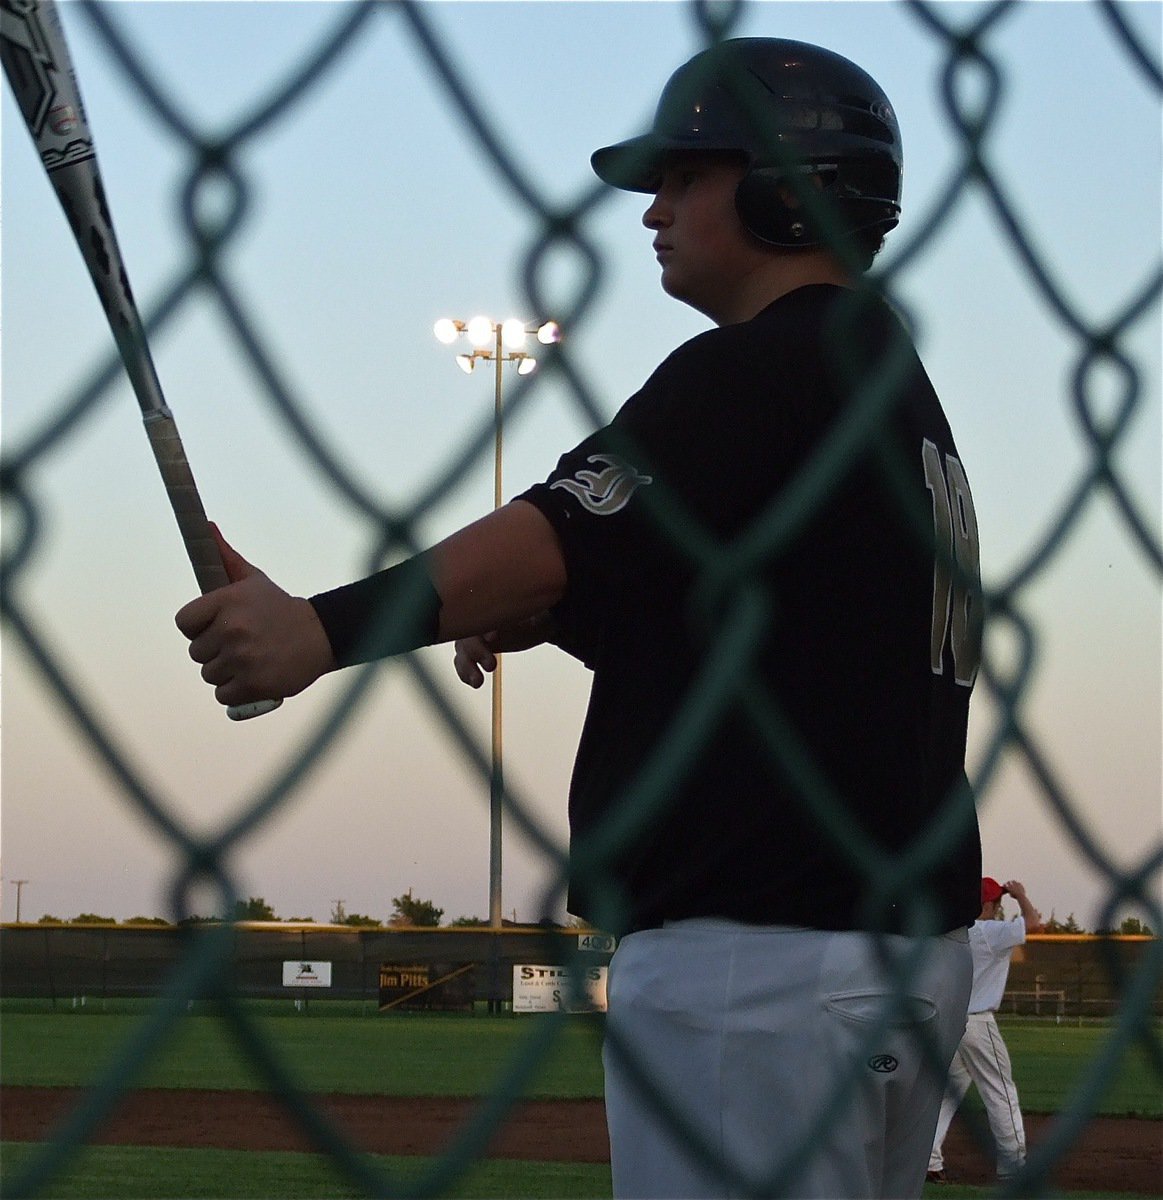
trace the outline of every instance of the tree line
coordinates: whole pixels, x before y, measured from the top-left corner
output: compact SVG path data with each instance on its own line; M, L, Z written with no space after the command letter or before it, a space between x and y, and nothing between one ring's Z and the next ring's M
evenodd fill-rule
M417 927L440 927L445 910L430 900L414 897L410 888L406 893L392 899L393 910L385 920L363 914L346 911L343 900L335 901L331 914L330 924L374 928ZM177 924L190 925L226 922L260 921L295 923L316 923L313 916L279 917L272 906L261 895L236 900L231 912L225 915L189 916ZM112 924L169 926L174 922L159 916L136 916L120 923L116 918L95 913L82 913L66 921L46 913L37 923L43 925L101 925ZM487 920L474 916L460 916L449 922L449 927L466 927L487 926Z
M330 916L330 924L372 928L432 928L441 926L445 910L430 900L414 897L410 888L406 893L392 899L393 910L385 920L346 910L342 900L335 901ZM195 916L187 918L178 924L255 921L298 923L316 923L313 917L294 916L281 918L264 898L254 896L236 901L232 912L226 916ZM1042 930L1044 934L1077 935L1092 933L1098 935L1153 936L1154 932L1150 926L1136 917L1125 917L1117 927L1087 930L1070 914L1060 921L1052 911ZM82 913L67 921L45 913L37 923L44 925L83 925L112 924L168 926L173 923L165 918L138 916L119 923L116 918L90 913ZM448 927L485 927L489 922L477 916L460 916L448 922Z
M1118 935L1125 936L1153 936L1153 930L1149 925L1135 917L1125 917L1117 927L1100 928L1090 932L1077 923L1073 913L1069 913L1065 921L1059 921L1052 910L1049 920L1044 922L1041 932L1047 934L1084 934L1092 932L1097 935L1104 936Z

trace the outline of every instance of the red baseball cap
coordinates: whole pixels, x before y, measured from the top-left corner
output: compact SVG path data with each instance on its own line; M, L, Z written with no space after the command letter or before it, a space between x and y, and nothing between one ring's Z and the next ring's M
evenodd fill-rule
M988 903L994 903L1006 894L1006 889L994 879L990 877L983 877L981 883L981 902L983 906Z

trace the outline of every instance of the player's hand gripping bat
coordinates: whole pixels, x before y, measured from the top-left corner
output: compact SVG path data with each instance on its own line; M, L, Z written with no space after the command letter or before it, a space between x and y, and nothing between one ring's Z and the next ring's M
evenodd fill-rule
M101 302L142 413L144 424L200 588L204 594L230 582L210 527L171 412L164 399L115 236L95 152L66 41L54 0L0 0L0 59L53 188L64 211ZM269 712L283 702L274 698L228 709L231 719L242 720Z

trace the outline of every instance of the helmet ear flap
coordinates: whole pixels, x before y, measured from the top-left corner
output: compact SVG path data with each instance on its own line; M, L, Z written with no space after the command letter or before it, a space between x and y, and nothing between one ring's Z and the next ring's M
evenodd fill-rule
M826 244L825 219L815 220L808 206L797 203L787 169L779 167L754 167L740 182L735 193L736 210L744 227L761 241L774 246L792 249ZM820 197L832 205L831 213L842 231L853 233L866 229L878 228L886 232L898 223L900 206L894 195L899 195L899 177L880 165L865 168L848 164L819 163L802 168L818 178Z
M735 197L736 210L744 227L755 237L768 244L789 248L812 245L817 241L806 212L802 207L791 207L785 198L788 187L786 180L787 172L779 168L756 168L748 172L737 186Z

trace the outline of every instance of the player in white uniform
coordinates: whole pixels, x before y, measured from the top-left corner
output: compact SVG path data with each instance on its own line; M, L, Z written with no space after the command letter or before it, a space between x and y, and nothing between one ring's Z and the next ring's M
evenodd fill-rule
M1003 999L1013 949L1025 942L1027 934L1039 932L1043 927L1040 914L1030 903L1023 885L1015 879L1002 885L988 876L982 879L982 912L969 933L974 972L967 1027L951 1065L946 1093L942 1103L927 1175L931 1182L945 1182L942 1146L953 1116L972 1083L977 1085L996 1147L998 1178L1014 1175L1026 1159L1024 1126L1009 1055L994 1015ZM1010 921L1004 920L1000 901L1005 894L1012 895L1019 905L1020 915Z

